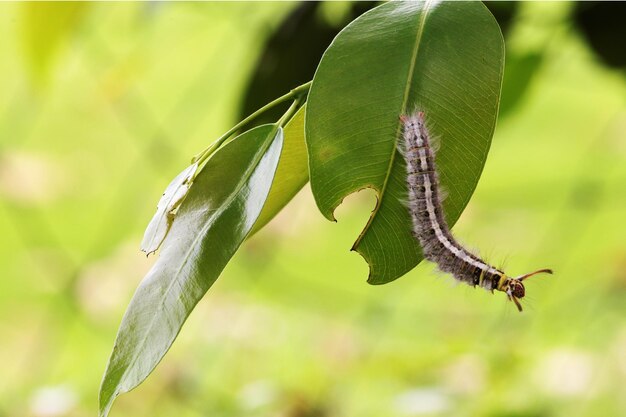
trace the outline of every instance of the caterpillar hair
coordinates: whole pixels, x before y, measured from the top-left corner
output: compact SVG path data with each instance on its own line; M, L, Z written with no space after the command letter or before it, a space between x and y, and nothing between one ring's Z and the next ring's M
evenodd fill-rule
M504 292L510 301L514 302L521 313L522 307L519 300L525 296L524 280L538 273L552 273L552 269L542 269L516 277L509 277L502 271L489 264L460 245L452 235L444 217L441 202L441 193L435 161L435 151L431 146L431 136L425 124L425 115L422 111L409 115L403 115L399 117L403 125L403 148L401 152L405 159L407 168L408 206L413 225L412 232L415 238L419 241L426 259L436 264L441 271L451 274L454 278L469 285L481 287L492 292L495 290Z

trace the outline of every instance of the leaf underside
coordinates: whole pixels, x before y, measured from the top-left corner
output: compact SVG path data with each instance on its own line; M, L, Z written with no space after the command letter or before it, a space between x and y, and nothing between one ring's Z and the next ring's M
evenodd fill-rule
M422 260L421 249L411 234L411 222L406 205L405 162L396 149L401 133L399 115L424 110L432 134L440 140L441 148L436 157L441 182L450 194L443 204L448 225L454 224L467 204L476 186L487 156L497 116L504 61L503 41L497 22L481 2L389 2L374 9L355 20L338 35L323 56L314 78L308 98L306 118L306 142L308 147L311 186L318 207L325 217L334 221L333 212L346 195L367 187L375 189L378 196L377 206L353 248L365 258L370 267L369 284L384 284L402 276Z
M191 311L213 283L253 227L265 203L278 163L283 141L283 130L273 125L263 125L244 133L217 151L198 175L179 209L169 232L165 238L157 261L137 289L123 318L100 390L100 415L106 417L115 398L139 385L152 371L168 350Z
M286 125L284 129L284 142L279 162L273 182L266 202L261 213L250 234L251 236L263 227L281 210L285 207L288 203L302 188L308 181L309 177L307 167L307 153L304 136L304 118L306 106L302 106L293 117Z

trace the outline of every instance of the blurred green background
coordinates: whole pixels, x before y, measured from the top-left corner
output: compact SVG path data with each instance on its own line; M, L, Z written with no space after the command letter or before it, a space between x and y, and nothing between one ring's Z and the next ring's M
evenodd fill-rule
M553 267L556 275L534 277L528 284L523 315L501 296L457 285L424 263L399 280L383 287L366 285L367 264L349 249L375 204L372 192L354 194L337 210L338 224L329 223L318 212L306 187L276 219L244 245L193 314L165 360L142 386L117 400L111 416L275 416L290 417L373 416L626 416L626 69L623 32L612 32L626 16L621 5L597 17L598 5L563 3L490 4L502 25L508 49L501 115L487 162L475 195L453 231L460 239L514 275L542 267ZM373 4L219 3L58 4L4 3L0 9L0 416L95 416L98 388L123 313L136 286L154 260L139 253L139 242L163 189L191 157L254 108L309 79L323 49L342 26Z

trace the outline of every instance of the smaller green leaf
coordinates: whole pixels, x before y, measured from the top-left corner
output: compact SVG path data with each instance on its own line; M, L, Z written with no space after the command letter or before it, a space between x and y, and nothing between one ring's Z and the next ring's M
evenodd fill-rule
M192 183L194 175L198 167L197 164L192 164L176 176L167 187L160 200L157 205L157 210L150 222L145 232L141 245L141 250L149 255L157 250L165 238L171 226L175 216L175 212L186 196Z
M100 389L100 416L107 416L115 397L138 386L154 369L173 343L190 313L221 273L223 269L252 229L267 198L277 167L283 143L283 130L275 125L263 125L242 134L216 151L196 177L193 186L178 210L176 219L165 239L157 261L138 287L123 318Z
M276 174L266 203L250 235L255 233L263 227L281 210L285 207L288 203L302 188L307 183L309 178L308 171L308 161L304 133L305 105L299 109L291 120L287 124L284 129L284 144Z

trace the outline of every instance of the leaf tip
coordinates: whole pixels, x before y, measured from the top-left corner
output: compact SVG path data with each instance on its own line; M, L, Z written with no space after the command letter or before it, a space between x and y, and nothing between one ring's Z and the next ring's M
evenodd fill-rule
M334 214L334 213L336 209L340 203L332 207L331 207L327 210L321 210L320 208L320 211L326 219L332 222L337 223L337 220Z

